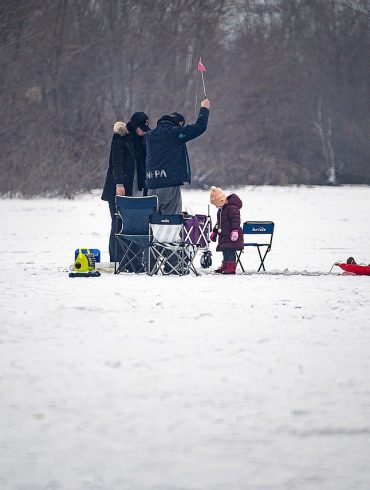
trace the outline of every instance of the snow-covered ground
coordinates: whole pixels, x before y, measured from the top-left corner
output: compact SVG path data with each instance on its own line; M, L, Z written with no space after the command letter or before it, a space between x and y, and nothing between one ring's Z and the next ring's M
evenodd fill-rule
M256 274L221 277L203 271L200 277L156 277L104 274L98 279L70 279L65 271L78 246L102 249L105 262L110 219L106 204L93 194L74 200L0 200L0 319L0 489L133 490L366 490L370 489L370 329L369 325L370 277L341 276L337 268L334 275ZM362 187L330 188L259 188L244 188L237 191L244 202L243 219L274 219L276 226L273 248L265 264L269 271L328 272L334 262L352 255L359 261L370 262L370 189ZM186 191L183 204L198 213L207 211L208 192ZM243 259L250 271L256 264L251 249ZM214 266L221 259L214 253Z

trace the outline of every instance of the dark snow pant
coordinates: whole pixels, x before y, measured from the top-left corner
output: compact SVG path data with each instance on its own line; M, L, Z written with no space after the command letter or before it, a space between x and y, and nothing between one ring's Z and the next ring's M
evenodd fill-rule
M222 251L223 253L223 258L224 262L236 262L236 250L234 249L227 248Z
M120 230L122 226L122 222L119 216L115 215L116 211L115 202L108 201L111 218L111 228L109 242L109 248L110 262L114 262L118 261L119 262L123 255L121 248L117 246L117 257L115 252L116 242L115 233Z
M116 243L116 239L115 234L121 230L122 226L122 222L120 217L115 215L116 211L115 203L109 202L109 208L111 216L111 229L109 241L109 248L110 262L118 262L120 265L124 254L122 248L119 243ZM138 259L133 260L127 268L127 272L144 272L142 265L142 262ZM140 248L132 243L131 249L135 254ZM125 265L123 264L120 266L125 270Z

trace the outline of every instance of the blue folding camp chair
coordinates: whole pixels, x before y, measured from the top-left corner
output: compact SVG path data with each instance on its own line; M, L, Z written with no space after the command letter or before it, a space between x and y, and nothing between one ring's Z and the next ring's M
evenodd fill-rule
M117 246L121 247L122 251L122 257L119 262L115 262L115 274L125 271L134 272L145 272L147 263L147 253L149 245L149 216L156 213L158 209L158 201L157 196L139 197L116 196L116 206L117 212L122 221L122 229L116 233L115 252L117 258Z
M266 271L265 269L264 262L268 252L271 250L272 241L274 232L274 223L271 221L246 221L243 225L243 235L254 235L254 238L256 238L254 242L244 242L244 247L256 247L260 258L260 265L257 272L260 272L260 270ZM243 272L245 272L241 260L241 255L244 251L242 249L237 255L237 264L239 264ZM263 256L261 251L265 246L266 248ZM260 235L257 238L256 235Z

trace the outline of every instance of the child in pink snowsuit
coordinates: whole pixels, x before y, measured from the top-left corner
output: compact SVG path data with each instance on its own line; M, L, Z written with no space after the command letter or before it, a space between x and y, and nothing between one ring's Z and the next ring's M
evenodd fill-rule
M244 246L243 234L240 219L240 210L242 206L242 201L236 194L226 195L222 189L213 186L211 189L210 202L218 208L217 218L217 222L211 234L210 239L215 242L218 236L218 244L216 250L223 252L223 260L222 265L214 272L225 274L235 274L236 268L236 251L243 250Z

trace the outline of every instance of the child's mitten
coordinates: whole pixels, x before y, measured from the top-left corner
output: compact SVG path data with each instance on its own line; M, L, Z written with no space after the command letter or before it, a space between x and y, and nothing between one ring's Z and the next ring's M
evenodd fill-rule
M217 233L214 231L213 230L210 236L210 240L213 242L215 242L216 241Z
M233 230L230 235L231 242L232 241L236 241L238 238L239 234L238 230Z

